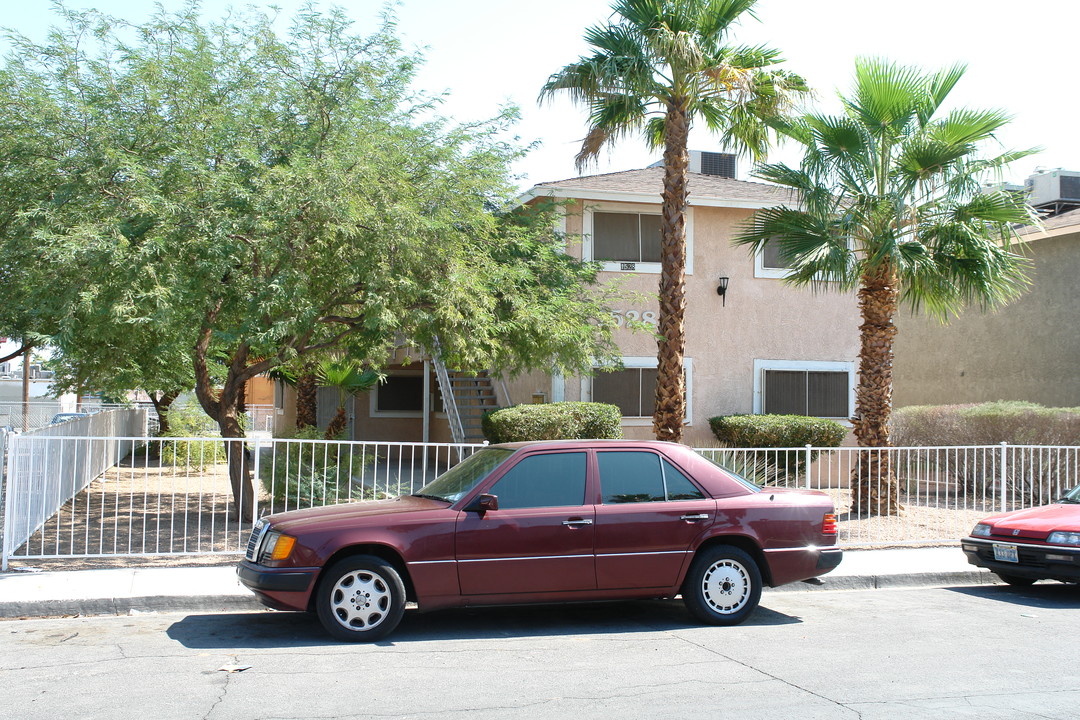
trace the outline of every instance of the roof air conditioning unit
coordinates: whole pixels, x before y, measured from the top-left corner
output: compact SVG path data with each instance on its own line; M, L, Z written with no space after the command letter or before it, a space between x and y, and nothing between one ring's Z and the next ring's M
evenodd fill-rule
M1070 171L1058 169L1045 171L1032 175L1026 180L1025 185L1029 193L1028 203L1036 207L1048 204L1061 202L1076 203L1080 202L1080 171Z

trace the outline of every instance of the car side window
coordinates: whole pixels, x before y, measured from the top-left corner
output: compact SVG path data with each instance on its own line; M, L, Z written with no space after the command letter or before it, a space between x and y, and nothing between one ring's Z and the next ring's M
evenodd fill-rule
M659 456L649 452L625 451L611 451L597 453L602 493L602 503L610 504L665 501L663 478Z
M661 460L663 470L665 485L668 501L704 499L704 494L679 470L665 459Z
M597 454L604 505L637 502L656 502L701 499L705 496L683 473L665 459L653 453L632 451L602 452Z
M584 504L586 481L587 453L581 452L536 454L523 459L507 471L488 492L497 496L500 510L523 508L577 506Z

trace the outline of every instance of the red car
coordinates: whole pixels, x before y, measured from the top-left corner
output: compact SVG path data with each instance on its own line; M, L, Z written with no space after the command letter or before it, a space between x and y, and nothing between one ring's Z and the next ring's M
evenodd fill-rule
M328 632L341 640L370 641L384 637L398 625L408 600L423 611L462 606L672 597L681 593L691 613L705 623L729 625L744 621L757 606L763 584L774 586L819 576L838 566L843 554L835 546L837 527L831 498L820 492L779 488L760 488L723 469L684 446L670 443L618 441L561 441L486 446L411 496L293 511L259 519L238 569L240 580L271 608L315 612Z
M969 536L960 542L970 564L989 569L1010 585L1029 585L1040 579L1051 579L1072 583L1080 583L1080 486L1067 493L1056 503L1049 505L990 516L976 525Z

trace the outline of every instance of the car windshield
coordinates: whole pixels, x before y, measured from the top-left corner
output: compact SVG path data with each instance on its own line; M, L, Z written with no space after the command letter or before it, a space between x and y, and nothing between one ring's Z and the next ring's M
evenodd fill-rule
M1065 494L1058 502L1067 503L1080 504L1080 485Z
M449 470L414 494L416 496L455 502L469 492L506 459L513 454L512 450L501 448L484 448Z

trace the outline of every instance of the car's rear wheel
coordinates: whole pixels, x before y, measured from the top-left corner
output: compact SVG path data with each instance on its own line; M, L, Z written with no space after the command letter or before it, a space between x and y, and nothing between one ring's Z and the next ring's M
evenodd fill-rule
M1012 586L1022 587L1032 585L1036 580L1036 579L997 572L996 575L1004 582Z
M762 588L761 575L756 562L745 552L732 546L718 545L702 551L693 561L682 589L683 600L691 614L704 623L718 625L735 625L744 621L751 615L758 605Z
M369 642L383 638L395 629L402 617L405 605L405 590L400 576L393 566L381 558L367 555L356 555L341 559L324 572L316 596L316 612L323 627L337 639L355 642Z

